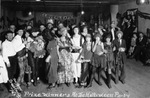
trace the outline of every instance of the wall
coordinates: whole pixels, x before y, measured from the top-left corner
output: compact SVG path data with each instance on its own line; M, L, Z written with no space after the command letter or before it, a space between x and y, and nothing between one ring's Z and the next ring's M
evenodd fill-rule
M139 11L147 13L150 13L150 4L146 5L148 4L137 5L135 1L133 2L132 2L125 4L120 4L119 7L119 13L123 14L126 10L136 8L138 8ZM149 19L145 19L140 17L138 17L138 31L145 33L146 33L146 29L149 28L150 28L150 20Z

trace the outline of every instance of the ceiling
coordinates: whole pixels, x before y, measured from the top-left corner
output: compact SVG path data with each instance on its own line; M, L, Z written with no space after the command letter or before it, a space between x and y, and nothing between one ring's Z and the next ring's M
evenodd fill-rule
M103 11L111 4L119 4L131 2L136 0L42 0L37 2L36 0L1 0L2 2L2 6L7 7L13 10L26 10L41 11L45 11L62 12L71 12L81 10L82 7L85 11L94 11L100 9L102 9L99 11Z

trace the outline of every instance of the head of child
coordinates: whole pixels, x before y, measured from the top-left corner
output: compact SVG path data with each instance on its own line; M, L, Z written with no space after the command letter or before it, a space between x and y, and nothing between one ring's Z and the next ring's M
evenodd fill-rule
M86 42L90 42L91 40L91 36L92 35L88 34L86 36Z
M106 37L106 42L111 42L111 37L112 36L108 35Z
M25 36L27 39L30 35L30 33L28 32L27 33L26 31Z
M101 40L101 36L98 32L96 35L95 33L94 39L95 37L96 42L100 42Z
M117 31L117 35L118 39L122 39L123 33L122 31Z
M137 34L134 33L133 36L135 38L137 38Z

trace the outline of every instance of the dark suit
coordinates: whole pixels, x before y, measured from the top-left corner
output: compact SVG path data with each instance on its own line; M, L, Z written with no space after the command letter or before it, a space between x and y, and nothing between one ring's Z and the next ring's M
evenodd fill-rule
M126 51L126 44L125 40L122 39L121 45L118 39L115 39L113 42L114 47L116 47L116 50L114 51L115 61L115 66L116 64L115 69L115 73L116 71L115 75L116 73L115 82L118 83L119 77L119 69L121 72L120 79L123 83L125 79L125 71L126 57L125 51L119 51L119 48L125 48Z
M147 40L146 37L143 37L142 41L141 39L140 41L140 37L137 41L137 46L135 48L135 52L134 50L133 56L134 56L136 60L142 60L143 61L145 59L141 58L140 59L140 55L142 57L144 53L144 51L146 44Z
M116 40L117 37L116 32L119 31L115 28L113 31L114 31L114 37ZM113 41L113 39L112 28L110 31L111 38Z

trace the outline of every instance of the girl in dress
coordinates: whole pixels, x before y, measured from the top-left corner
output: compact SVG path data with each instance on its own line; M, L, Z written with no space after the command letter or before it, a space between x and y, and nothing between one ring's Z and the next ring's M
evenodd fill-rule
M78 86L78 82L81 82L79 81L81 74L81 62L78 62L79 56L81 52L82 47L81 49L82 42L81 37L81 35L79 33L79 29L76 25L73 30L74 34L72 38L72 43L73 45L72 49L73 63L73 67L75 82L75 86L77 87Z
M102 69L105 68L106 64L105 57L104 52L105 54L104 45L102 41L101 43L101 35L97 33L95 36L95 40L97 41L93 42L93 46L92 50L94 53L91 61L92 67L90 78L89 85L88 83L87 87L91 87L92 86L92 82L95 77L95 73L98 72L98 81L99 85L102 85L101 81L100 83Z
M91 35L89 34L87 34L85 40L86 38L86 40L82 47L83 47L79 60L79 62L82 62L82 72L81 76L80 80L81 78L81 83L79 87L79 88L83 86L86 86L87 84L87 79L89 75L89 70L91 66L91 59L93 54L92 49Z
M66 83L67 86L70 86L70 83L74 82L73 81L73 72L72 68L73 58L71 52L71 42L67 36L66 36L68 33L66 28L63 28L62 32L61 33L62 37L61 35L60 40L58 44L59 49L58 47L59 53L58 51L59 59L58 74L58 79L57 83L59 84Z
M111 71L113 67L114 63L114 59L113 48L113 44L111 42L111 37L112 36L108 35L106 37L106 42L104 44L104 48L106 52L105 56L106 54L106 67L107 81L108 87L111 88L111 77L112 71Z

